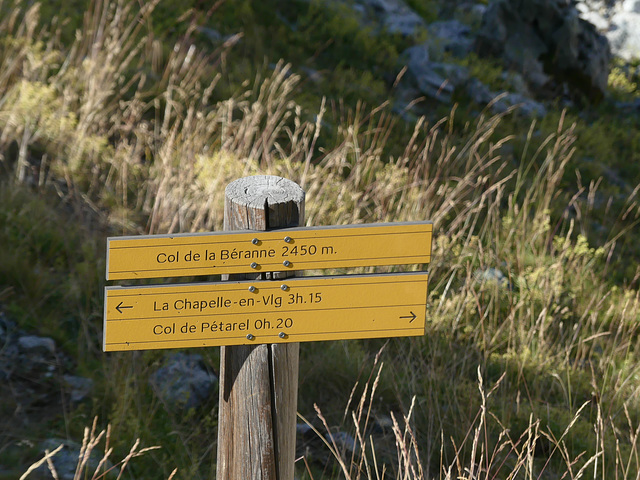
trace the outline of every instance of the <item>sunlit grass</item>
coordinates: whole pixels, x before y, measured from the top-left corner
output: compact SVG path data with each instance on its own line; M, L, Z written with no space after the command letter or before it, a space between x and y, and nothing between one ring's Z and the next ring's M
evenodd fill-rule
M309 225L426 220L434 221L434 246L430 277L427 335L414 339L393 340L377 360L367 386L355 390L344 415L359 447L347 457L330 439L325 446L338 462L330 478L420 478L637 478L638 456L640 269L617 255L622 237L636 234L639 218L638 188L613 201L603 200L598 180L582 186L579 170L572 188L567 189L568 171L582 132L561 113L556 126L541 138L535 122L527 132L502 135L510 113L462 119L456 108L435 124L422 117L409 127L391 112L390 105L338 107L335 99L318 99L316 111L303 108L298 100L301 79L286 62L259 68L222 100L215 93L240 37L231 37L214 52L202 50L187 36L167 50L148 28L155 2L143 6L123 0L93 4L71 46L62 46L56 22L39 27L38 6L18 1L0 24L0 159L4 172L0 234L3 241L0 299L9 298L16 312L28 305L30 314L22 327L37 328L35 320L43 310L36 299L53 299L74 312L75 322L51 321L42 331L74 329L80 361L99 366L99 392L88 407L116 426L123 444L141 437L166 448L139 459L140 478L159 470L167 474L177 467L183 478L204 478L214 461L215 411L192 413L182 418L162 409L144 379L159 354L103 355L100 351L102 268L91 227L78 232L62 223L73 217L116 233L196 232L222 229L225 185L240 177L255 174L280 175L298 183L306 190L306 218ZM302 348L301 409L317 430L331 431L341 421L335 405L349 398L348 386L335 393L331 382L347 385L377 351L377 342L352 342L331 346L312 344ZM371 415L393 407L393 455L370 433ZM53 193L61 200L54 213L33 196ZM614 217L607 235L593 218ZM299 472L312 478L316 469L302 463ZM612 280L612 271L632 272ZM508 149L516 140L523 148Z

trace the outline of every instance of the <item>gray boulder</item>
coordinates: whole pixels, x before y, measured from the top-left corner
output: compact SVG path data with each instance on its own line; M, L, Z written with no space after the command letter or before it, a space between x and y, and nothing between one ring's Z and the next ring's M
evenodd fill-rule
M377 20L388 33L399 34L405 36L414 36L425 28L425 21L402 0L359 0L359 4L363 6L366 10L371 11Z
M410 47L403 53L402 58L407 69L402 87L421 95L446 103L450 102L454 90L469 79L468 69L457 65L430 61L430 42Z
M54 355L56 350L55 340L47 337L41 337L33 335L26 335L18 338L18 344L22 352L29 355Z
M501 92L494 92L476 78L472 78L467 85L467 93L473 101L481 105L488 105L491 111L496 114L503 113L510 109L514 109L515 113L528 118L539 117L544 117L547 112L544 105L519 93Z
M471 34L471 28L465 24L455 19L453 20L440 21L429 24L428 29L429 38L427 41L430 47L430 53L437 58L441 58L443 53L449 53L457 57L463 57L473 50L474 40Z
M192 354L177 353L168 357L163 365L151 375L150 382L157 394L170 409L184 409L197 408L213 396L218 380L215 374L207 370L200 355Z
M481 27L476 38L476 49L479 54L501 57L507 65L527 78L531 88L536 94L553 97L562 92L579 92L591 100L599 101L606 92L611 54L607 39L597 32L593 25L580 18L578 10L567 0L494 0L486 10Z
M376 35L382 32L402 35L400 36L411 37L423 32L426 28L426 23L423 18L419 15L402 0L319 0L329 6L336 7L347 7L353 11L358 21L363 28L370 28L371 34Z
M68 392L71 402L76 403L80 402L87 398L91 393L94 384L92 379L73 375L63 375L63 385Z
M458 5L453 13L455 19L466 25L468 25L473 29L479 28L481 24L483 16L486 11L487 6L481 3L465 2Z
M355 451L357 446L357 442L355 438L349 434L342 431L334 433L329 433L325 434L325 439L330 443L334 443L340 452L351 453Z

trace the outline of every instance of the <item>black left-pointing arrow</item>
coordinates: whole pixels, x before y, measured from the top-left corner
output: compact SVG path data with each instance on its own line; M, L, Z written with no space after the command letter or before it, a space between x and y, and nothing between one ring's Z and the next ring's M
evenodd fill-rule
M417 317L415 313L411 311L410 312L411 316L403 316L398 318L403 319L410 319L409 323L412 323Z
M123 313L122 309L126 309L133 308L133 306L127 306L122 304L125 302L120 302L118 306L116 306L116 310L120 313L122 314Z

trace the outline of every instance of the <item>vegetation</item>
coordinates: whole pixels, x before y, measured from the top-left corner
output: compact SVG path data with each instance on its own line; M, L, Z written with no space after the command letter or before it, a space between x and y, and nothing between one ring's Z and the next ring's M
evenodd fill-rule
M53 434L78 438L92 418L112 428L108 447L128 463L122 478L211 478L215 471L216 401L186 413L167 410L147 382L163 352L103 354L101 348L104 242L106 235L221 230L225 185L240 177L257 173L279 175L299 183L307 193L306 217L309 225L425 220L434 221L434 252L430 275L427 335L419 338L302 344L299 412L326 440L327 458L302 458L297 466L301 478L465 478L636 478L640 469L640 318L638 225L640 221L637 116L622 117L610 104L584 111L554 110L537 123L510 114L492 115L463 99L448 112L434 106L433 113L409 122L394 114L389 99L398 55L407 39L368 35L347 13L338 18L318 2L233 1L204 11L197 2L94 1L81 19L72 16L66 24L50 14L58 7L17 0L0 4L0 300L3 309L23 330L53 337L95 383L91 398L60 413L52 410L34 430L15 430L0 438L0 464L11 467L12 479L43 455L26 446ZM636 97L636 81L615 69L610 88L620 100ZM475 75L501 82L495 64L469 59ZM357 443L349 449L339 441L339 432L351 432ZM205 362L217 367L217 349L202 350ZM212 41L200 25L216 28L224 38ZM86 441L95 447L101 438L95 423ZM161 445L138 458L136 439L144 446ZM0 413L10 416L10 409L0 395Z

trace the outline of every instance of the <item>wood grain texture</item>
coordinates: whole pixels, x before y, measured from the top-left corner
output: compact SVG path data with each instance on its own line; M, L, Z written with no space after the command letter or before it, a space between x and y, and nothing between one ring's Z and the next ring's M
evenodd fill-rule
M222 347L221 358L221 373L218 435L217 480L251 479L270 480L293 480L294 473L298 374L299 343L230 347ZM255 176L242 178L228 185L225 192L225 207L224 230L269 230L304 225L304 191L292 181L273 176ZM271 278L283 278L286 274L276 273ZM257 278L254 273L250 278Z

